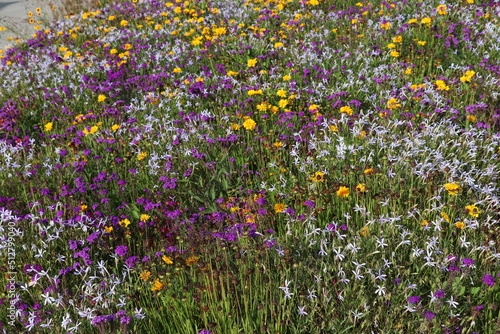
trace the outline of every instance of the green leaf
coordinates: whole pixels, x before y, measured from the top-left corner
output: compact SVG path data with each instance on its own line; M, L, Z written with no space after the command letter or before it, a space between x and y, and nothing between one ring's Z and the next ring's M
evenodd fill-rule
M460 296L464 294L466 289L465 286L461 286L459 291L458 296Z
M480 287L474 287L472 288L471 289L471 293L472 295L476 295L481 289Z

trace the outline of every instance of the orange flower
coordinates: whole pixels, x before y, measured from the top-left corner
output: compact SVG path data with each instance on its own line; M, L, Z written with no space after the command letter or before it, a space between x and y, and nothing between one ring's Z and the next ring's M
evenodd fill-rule
M338 197L347 197L349 196L350 192L349 188L345 187L346 186L341 186L337 191L336 193Z
M159 281L161 280L157 279L156 279L154 283L152 288L151 289L152 291L156 291L161 290L164 286L165 284Z
M143 280L148 280L151 276L151 272L149 271L144 271L140 273L140 279Z
M277 213L285 211L285 207L286 208L284 204L278 204L280 203L276 204L275 203L274 208L275 212Z
M199 261L199 257L197 256L193 256L189 257L186 261L186 265L189 266L190 266L198 262Z

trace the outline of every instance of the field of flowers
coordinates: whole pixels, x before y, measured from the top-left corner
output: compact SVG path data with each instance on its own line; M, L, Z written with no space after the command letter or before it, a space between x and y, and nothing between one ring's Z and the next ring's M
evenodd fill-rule
M463 1L191 0L121 0L44 25L33 19L34 35L0 51L0 271L0 333L198 333L202 334L295 333L500 333L500 3L496 1Z

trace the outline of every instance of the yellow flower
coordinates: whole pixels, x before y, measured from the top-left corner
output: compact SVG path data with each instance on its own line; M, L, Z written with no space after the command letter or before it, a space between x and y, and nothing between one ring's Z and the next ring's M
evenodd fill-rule
M86 135L96 133L98 130L98 126L93 126L91 127L89 128L91 129L85 128L82 132Z
M231 128L236 131L238 131L240 128L241 127L237 124L235 123L231 125Z
M361 228L360 233L363 236L369 236L370 234L369 229L365 226Z
M404 73L407 75L413 74L412 73L412 68L410 67L408 67L405 71Z
M392 49L396 47L397 46L393 43L390 43L386 46L390 49Z
M137 160L143 160L148 154L144 152L139 152L137 156Z
M324 181L324 177L325 173L321 172L315 172L315 175L310 179L314 182L322 182Z
M150 216L146 214L141 214L140 219L140 221L145 222L148 220L149 220Z
M386 23L381 23L380 26L380 28L387 30L391 27L391 23L389 22L384 22Z
M111 129L114 131L112 132L116 132L120 127L121 126L116 124L111 127Z
M248 94L249 96L258 95L262 95L263 93L263 91L261 89L257 90L252 90L254 89L250 90L249 89Z
M465 228L465 226L464 222L457 222L454 224L456 228L461 229Z
M427 17L425 19L424 17L421 21L422 24L430 24L432 20L431 18Z
M447 10L447 6L445 5L438 5L436 9L439 15L444 15L448 14Z
M276 204L275 203L274 208L275 212L277 213L285 211L286 208L284 204L278 204L280 203Z
M151 272L149 271L142 271L140 274L140 279L143 280L148 280L151 276Z
M363 183L361 183L356 186L356 190L363 193L366 192L366 185Z
M113 226L105 226L104 228L106 233L111 233L113 230Z
M120 23L121 26L127 26L128 25L128 21L124 20L123 19Z
M338 197L348 197L350 193L350 191L347 187L343 186L341 186L337 191L336 193Z
M393 37L393 42L396 43L401 43L403 39L401 35L397 35L399 36Z
M284 44L282 42L278 42L274 44L274 48L280 48L284 47Z
M458 195L461 189L461 186L455 183L447 183L443 185L448 192L449 195L454 195L452 196Z
M427 44L427 42L425 41L419 41L417 42L419 45L423 45L422 46Z
M162 259L166 264L173 264L173 260L172 258L165 255L164 256L163 254Z
M474 71L466 71L465 75L461 77L460 76L460 81L463 82L470 82L472 77L474 76L476 72Z
M437 80L435 83L436 86L438 90L448 90L450 89L443 80Z
M254 67L257 63L257 59L255 58L253 59L249 59L247 62L247 66L250 67Z
M474 123L476 122L476 116L472 115L467 115L466 118L469 122Z
M51 122L47 123L44 126L45 131L49 132L50 131L51 131L53 127L53 123Z
M422 226L428 226L429 223L428 220L424 220L419 224Z
M102 102L106 100L106 96L101 94L101 95L98 96L98 102Z
M250 118L246 119L242 126L247 130L253 130L255 128L257 123L253 120L253 119Z
M130 224L130 223L129 219L124 219L120 221L119 224L120 225L124 227L128 227Z
M181 73L182 71L182 69L178 67L176 68L174 68L173 73Z
M329 127L331 131L338 132L339 131L337 126L333 125L330 125Z
M279 103L278 104L279 107L284 109L287 105L288 105L289 101L285 99L280 99Z
M275 147L279 147L277 148L282 147L283 147L283 143L281 142L277 142L273 143L274 148Z
M285 98L287 95L287 91L282 89L281 89L277 91L276 95L280 97Z
M193 264L198 262L199 261L199 257L197 256L193 256L189 257L186 261L186 265L189 266L193 265Z
M439 213L441 214L442 218L448 222L450 222L450 219L447 213L443 212Z
M265 111L269 109L270 107L269 103L265 102L262 103L257 105L256 108L260 111Z
M363 173L369 175L373 174L374 172L375 171L371 168L366 168L368 169L365 169Z
M353 109L351 107L347 106L342 106L344 107L341 107L339 112L342 113L344 113L348 115L352 115L353 113Z
M390 54L392 57L399 57L400 55L401 54L397 51L391 51Z
M320 108L320 106L316 104L313 104L309 106L308 110L311 111L318 111Z
M393 98L392 98L387 101L387 107L390 109L395 109L401 107L401 105L398 100L399 99Z
M229 71L225 74L228 76L234 76L239 74L239 72L233 71Z
M474 217L478 217L481 212L480 211L475 205L469 205L465 206L465 208L468 212L468 214Z
M163 287L164 285L165 284L159 281L161 280L157 279L156 279L152 288L150 289L153 291L161 290Z
M285 81L287 81L291 80L291 76L289 75L285 75L281 78Z

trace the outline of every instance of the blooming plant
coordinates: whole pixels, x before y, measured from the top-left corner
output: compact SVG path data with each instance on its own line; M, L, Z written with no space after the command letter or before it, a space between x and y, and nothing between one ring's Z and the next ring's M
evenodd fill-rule
M461 1L442 3L433 1L219 0L173 1L121 0L92 2L95 8L67 9L69 14L56 21L45 20L42 10L33 10L26 19L33 27L33 35L13 39L0 53L0 246L3 274L0 278L0 333L409 333L496 333L499 329L500 190L499 23L500 8L496 2Z

